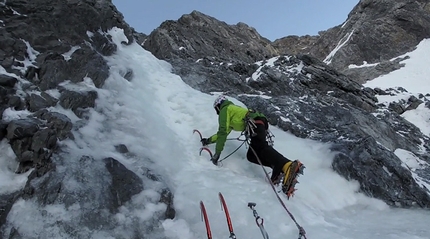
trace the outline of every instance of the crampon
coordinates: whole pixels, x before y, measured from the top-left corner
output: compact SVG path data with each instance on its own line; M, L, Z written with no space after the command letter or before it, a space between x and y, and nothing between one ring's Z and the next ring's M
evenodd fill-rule
M286 179L285 174L282 175L283 179L278 181L282 182L282 192L285 193L288 199L293 196L294 196L294 192L296 191L295 186L298 182L297 178L298 178L300 174L303 175L305 167L299 160L295 160L290 166L289 171L291 172L287 178Z

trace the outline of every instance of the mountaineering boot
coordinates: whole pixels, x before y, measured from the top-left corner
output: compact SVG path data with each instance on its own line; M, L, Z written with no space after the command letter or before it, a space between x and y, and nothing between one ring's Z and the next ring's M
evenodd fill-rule
M283 167L282 170L284 174L284 177L282 183L282 191L286 194L288 199L292 196L294 195L295 188L295 184L299 182L297 180L298 174L302 174L303 176L303 171L305 167L299 160L296 160L291 162L291 161L286 163Z

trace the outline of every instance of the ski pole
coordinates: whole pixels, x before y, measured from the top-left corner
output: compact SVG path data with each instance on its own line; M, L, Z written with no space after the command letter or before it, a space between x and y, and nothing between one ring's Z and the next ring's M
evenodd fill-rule
M254 208L256 205L256 203L249 202L248 205L248 206L252 211L253 209L253 214L255 218L256 223L260 230L264 239L269 239L269 236L267 232L264 228L263 223L264 223L264 219L259 216L257 212Z

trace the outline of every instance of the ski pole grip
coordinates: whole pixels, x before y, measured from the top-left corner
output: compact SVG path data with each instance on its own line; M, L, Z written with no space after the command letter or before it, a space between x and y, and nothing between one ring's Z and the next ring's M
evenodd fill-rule
M256 206L256 203L250 202L248 203L248 207L252 208L251 209Z

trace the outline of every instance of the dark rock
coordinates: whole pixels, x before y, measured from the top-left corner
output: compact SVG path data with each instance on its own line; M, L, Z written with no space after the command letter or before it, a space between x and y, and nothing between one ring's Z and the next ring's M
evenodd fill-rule
M423 103L423 102L424 101L420 100L414 96L411 96L408 100L408 104L409 104L406 108L405 110L407 111L416 109L419 105Z
M289 55L308 54L312 45L319 39L319 36L309 36L311 35L299 36L294 35L290 36L287 36L276 40L271 44L278 50L281 55Z
M8 124L0 120L0 141L3 140L4 136L5 138L7 134L7 129L6 131Z
M97 54L87 46L83 46L83 47L75 51L72 55L70 60L66 61L63 56L57 53L53 53L49 55L41 55L36 59L40 65L39 77L41 90L46 90L55 88L62 82L68 80L74 83L82 82L85 77L89 77L94 83L96 87L102 87L109 74L109 68L101 55Z
M14 61L14 58L12 57L8 57L6 58L2 61L1 61L0 65L1 65L5 68L9 68L13 65Z
M40 119L47 121L47 125L50 129L54 129L56 132L57 137L61 140L72 137L71 132L73 125L71 121L66 115L56 112L50 112L45 109L35 112L35 116Z
M116 145L115 148L118 152L124 154L129 153L129 151L126 145L122 144L118 145Z
M20 157L17 158L18 162L22 163L29 162L33 162L34 152L32 151L26 151L22 153L21 152Z
M151 170L147 169L146 169L143 174L146 177L154 181L161 181L160 177L154 174Z
M389 95L389 93L379 88L375 88L372 90L376 93L374 94L381 95Z
M133 29L132 29L134 40L135 38L136 43L142 46L144 45L144 43L146 40L148 36L146 34L137 32Z
M97 92L95 91L78 91L64 90L61 94L59 101L60 105L66 109L70 109L78 116L82 116L79 110L80 109L84 109L90 107L94 107L95 105L95 101L97 98Z
M9 96L9 99L7 103L9 107L14 108L16 110L24 110L25 108L25 104L19 96L13 95L14 96Z
M26 72L25 73L24 77L28 80L35 83L35 84L39 84L40 83L40 79L39 81L38 77L40 69L33 66L29 66Z
M67 66L67 62L65 61L63 56L58 53L47 53L47 55L43 54L38 56L37 61L39 62L40 68L39 73L39 77L40 81L39 86L42 91L57 88L58 84L68 79L69 73L63 72ZM44 60L39 60L42 58Z
M17 192L12 193L8 194L4 194L0 195L0 229L4 223L5 224L7 217L13 205L17 199L20 193L19 191Z
M12 120L9 124L7 128L7 136L8 140L22 139L23 138L27 137L31 137L38 131L39 127L40 124L41 126L41 122L33 118L28 118L24 119Z
M20 234L18 230L19 229L17 229L14 227L12 227L10 233L9 239L23 239L23 238Z
M17 79L14 77L13 77L5 75L0 75L0 86L9 87L14 87L15 83L16 85Z
M33 155L32 154L30 158L28 153L24 155L25 152L30 151L31 143L31 137L25 137L27 138L16 139L11 141L10 144L12 149L17 157L16 160L19 162L25 162L30 161L31 163L33 159Z
M68 39L68 43L72 45L76 45L81 42L86 35L86 31L95 32L99 30L106 31L115 26L123 29L129 41L132 41L133 37L130 27L124 22L122 14L119 13L110 1L102 1L96 3L92 1L83 2L75 1L57 1L49 0L42 5L37 2L26 2L16 1L8 3L9 6L24 16L20 21L29 25L25 28L13 28L18 38L29 39L30 44L41 51L48 48L49 45L55 44L58 39ZM71 9L80 14L70 14ZM38 40L41 36L44 41ZM65 23L63 25L57 23Z
M41 109L50 107L56 105L58 101L57 99L44 92L43 91L40 95L38 94L30 94L30 96L28 100L29 104L29 110L33 112L37 111Z
M107 64L101 55L96 53L88 47L83 47L75 51L68 62L69 67L68 70L69 76L65 79L69 79L71 82L77 83L83 81L84 77L89 77L93 82L96 87L101 88L104 84L109 75L109 68ZM107 54L112 54L114 50L108 50L113 46L109 47L101 46L103 51Z
M8 87L6 87L0 86L0 98L2 102L7 102L10 97L14 94L15 94L15 89Z
M343 153L336 155L333 164L333 168L340 174L349 179L357 180L360 182L362 191L369 196L380 195L389 205L396 206L411 207L417 205L421 207L430 207L430 195L426 192L422 190L420 186L416 184L408 169L404 168L401 163L395 155L376 142L374 138L368 137L359 141L353 142L348 149L349 157Z
M25 118L27 119L14 120L10 122L7 128L7 136L10 142L11 147L17 157L16 159L20 164L20 168L17 172L21 173L27 170L29 166L45 167L45 164L49 162L49 159L52 154L52 150L56 145L57 139L57 135L56 131L50 128L45 128L45 125L40 121L34 118Z
M107 158L103 160L105 161L106 167L110 174L112 178L112 182L110 186L110 191L113 196L117 199L113 201L113 205L114 209L116 209L121 206L126 202L130 200L132 196L140 192L144 189L142 181L139 177L116 160L112 158Z
M100 32L96 32L91 38L91 40L95 43L96 47L96 50L100 53L105 56L109 56L113 54L117 49L117 46L113 43L106 37L100 34Z
M398 114L403 114L406 110L401 103L397 102L390 102L389 107L387 107Z
M258 67L257 65L253 64L235 63L227 67L231 70L231 71L236 72L240 75L244 75L245 76L250 77L252 74Z
M23 162L20 162L16 171L15 172L15 173L20 174L26 173L27 172L32 169L34 169L34 165L32 161L27 161Z
M127 69L127 70L126 72L122 74L125 79L129 81L131 81L133 79L134 75L133 71L131 69Z
M36 132L32 138L31 149L31 150L35 152L39 152L44 149L53 149L56 144L57 140L56 132L52 129L48 128L46 128Z
M173 195L171 192L171 191L165 189L165 190L162 191L160 201L161 202L167 205L167 210L166 208L165 217L167 219L174 219L176 212L173 205Z

